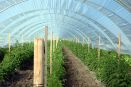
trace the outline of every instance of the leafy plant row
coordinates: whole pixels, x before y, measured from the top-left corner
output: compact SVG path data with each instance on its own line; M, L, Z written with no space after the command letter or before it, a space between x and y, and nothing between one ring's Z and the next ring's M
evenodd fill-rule
M11 73L15 72L15 70L21 67L21 64L28 60L32 60L33 58L33 43L25 43L22 47L20 44L16 44L13 48L9 54L8 51L5 55L3 60L0 64L0 81L4 81L8 79L8 77Z
M65 71L63 65L64 63L62 49L62 43L60 42L59 41L57 49L56 47L52 47L55 48L53 53L52 64L52 73L50 76L49 71L50 73L49 69L50 71L49 67L50 69L49 64L50 64L49 61L50 60L49 55L50 51L49 53L49 43L48 46L48 87L63 87L63 83L62 85L63 81L62 81Z
M12 48L10 53L6 52L6 53L3 60L0 65L0 82L8 80L8 76L15 72L15 70L20 68L22 67L22 63L23 64L27 61L33 61L33 43L25 43L23 46L19 44L17 44L13 47ZM62 43L58 43L58 47L53 51L53 57L52 64L53 62L52 67L53 65L52 69L53 68L51 76L49 73L50 71L49 72L50 68L49 66L50 62L49 64L50 56L49 57L50 52L49 48L50 46L50 42L48 42L48 87L63 87L62 81L64 74L65 71L63 65L64 63L63 58L62 47Z
M3 59L6 53L8 53L8 48L0 48L0 64Z
M130 71L129 71L131 67L129 66L131 63L131 62L129 62L131 58L129 55L126 55L122 54L119 60L117 54L115 51L111 51L101 50L100 58L98 58L97 53L98 55L98 51L95 47L94 49L90 48L89 49L88 51L88 45L86 44L76 43L74 42L64 41L65 45L71 49L75 55L79 57L84 63L86 65L91 69L89 70L95 71L98 78L100 80L108 86L106 87L131 87L131 78L129 74L130 73L131 73Z

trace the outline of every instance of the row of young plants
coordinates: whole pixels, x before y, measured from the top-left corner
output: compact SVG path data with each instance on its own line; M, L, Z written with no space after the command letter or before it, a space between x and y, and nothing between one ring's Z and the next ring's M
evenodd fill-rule
M15 46L11 48L11 52L6 52L6 53L1 63L0 64L0 82L5 82L3 81L9 80L8 77L9 76L13 73L14 73L16 69L20 69L25 62L26 61L33 61L33 43L27 43L23 44L23 46L20 44L18 43L14 45Z
M22 67L22 63L23 64L27 61L33 61L33 45L34 47L33 43L25 43L24 45L23 43L23 47L21 44L16 44L13 48L12 46L11 51L9 54L8 49L6 50L5 55L2 62L0 64L0 82L4 82L4 81L8 80L8 76L9 76L13 73L14 73L16 69L20 69ZM49 69L50 70L49 64L50 64L49 62L50 58L49 54L50 56L50 49L49 51L50 46L50 42L48 42L48 87L63 87L63 81L62 81L65 71L63 65L64 63L63 58L62 47L62 43L60 42L58 43L58 47L52 47L55 48L53 52L52 65L52 73L50 76L49 71L50 73Z
M19 44L16 44L13 48L12 46L10 54L9 51L8 53L7 51L3 59L3 60L0 65L0 82L2 82L8 80L8 76L15 72L15 70L21 68L23 63L24 64L27 61L33 61L33 45L34 47L33 43L27 43L23 44L23 46ZM56 47L52 47L55 48L53 52L52 69L53 69L52 72L51 76L49 73L51 71L49 71L50 69L49 64L50 64L49 62L50 58L49 54L50 56L50 49L49 51L50 46L50 42L48 42L48 87L63 87L63 81L62 81L65 71L63 65L64 63L63 58L62 47L62 43L60 43L59 41L57 49ZM8 49L6 50L8 51Z
M90 68L89 69L95 72L96 72L97 78L103 82L108 87L131 87L131 76L129 75L131 67L131 65L130 67L131 62L129 62L131 58L131 56L123 54L120 56L120 60L118 57L116 52L115 51L111 51L101 50L100 54L100 58L98 58L98 49L94 48L88 48L88 44L84 44L73 42L68 41L64 41L65 45L71 49L73 53L81 59L84 63L86 65Z
M63 56L62 49L62 44L63 43L59 42L57 48L55 44L53 48L54 48L52 51L53 55L52 53L53 57L52 55L52 74L50 74L50 64L49 66L50 62L50 55L49 57L50 54L49 47L50 49L49 45L51 44L48 44L48 87L63 87L63 79L65 72L65 70L63 66L64 64Z
M6 53L8 53L8 48L0 48L0 63L1 63Z

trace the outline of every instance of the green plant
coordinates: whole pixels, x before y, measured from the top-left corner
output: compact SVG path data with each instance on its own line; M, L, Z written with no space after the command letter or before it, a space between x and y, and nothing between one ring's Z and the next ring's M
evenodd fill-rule
M130 68L131 64L131 57L128 55L122 54L120 60L119 58L119 63L118 60L117 53L114 51L101 50L100 58L97 57L98 54L97 49L98 48L91 49L93 48L89 48L90 51L88 53L88 44L84 44L83 47L81 43L77 43L68 41L63 41L64 45L70 48L76 56L82 60L84 64L88 66L90 69L91 70L96 72L97 78L104 82L108 87L130 87L131 85L131 81L130 77L131 78L129 74L128 74L131 67ZM73 44L73 48L72 46Z
M62 45L59 41L58 47L54 50L53 54L52 63L53 68L52 66L52 74L50 74L52 75L48 74L48 82L48 87L63 87L62 81L65 71L63 65L64 64L63 57L62 49ZM49 61L50 57L49 59L49 53L50 53L48 49L48 63L49 65ZM49 69L48 67L48 72L49 73Z
M14 47L11 51L10 53L5 54L5 56L3 60L0 65L0 81L3 81L9 78L7 77L16 70L14 69L20 68L22 63L26 61L26 60L33 59L33 44L31 43L26 43L22 46L19 46L15 47L14 45Z

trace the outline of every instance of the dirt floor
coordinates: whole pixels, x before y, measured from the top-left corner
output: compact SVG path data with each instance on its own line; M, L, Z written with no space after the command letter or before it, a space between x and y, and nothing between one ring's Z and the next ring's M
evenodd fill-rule
M94 75L92 75L87 67L73 54L72 53L71 51L66 48L63 48L63 52L65 56L65 65L66 73L67 73L65 77L66 79L65 83L65 87L103 87L100 82L96 79L95 79Z

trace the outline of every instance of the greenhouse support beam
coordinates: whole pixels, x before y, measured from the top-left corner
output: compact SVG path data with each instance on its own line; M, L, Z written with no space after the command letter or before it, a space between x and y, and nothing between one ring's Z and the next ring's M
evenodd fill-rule
M48 46L47 42L48 44L48 26L45 26L45 65L44 69L45 67L44 71L45 69L44 76L44 87L47 87L47 57L48 51L47 53L48 49L47 46Z
M52 75L52 54L53 42L53 32L51 33L50 46L50 75Z
M120 57L121 49L121 35L122 34L118 33L118 52L117 50L118 54L118 63L120 61Z
M10 33L8 33L8 46L9 54L11 49L10 42L11 42L10 39Z

